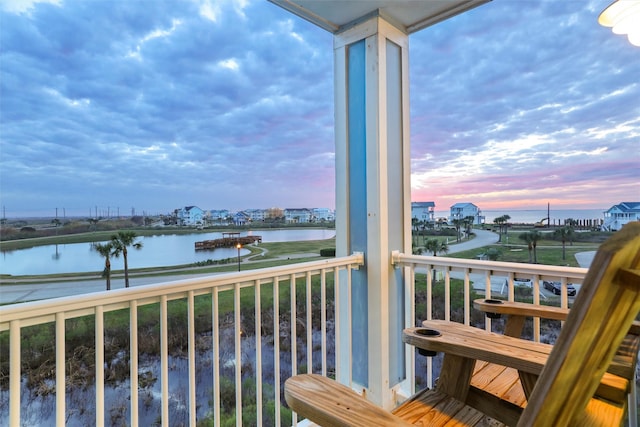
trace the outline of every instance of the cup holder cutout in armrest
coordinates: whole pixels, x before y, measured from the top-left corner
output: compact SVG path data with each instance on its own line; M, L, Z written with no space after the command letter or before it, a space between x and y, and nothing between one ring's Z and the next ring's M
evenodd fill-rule
M486 317L490 318L491 319L497 319L501 318L501 314L499 313L486 312ZM487 304L503 304L503 300L491 299L486 299L483 301Z
M415 334L423 336L434 337L441 336L441 333L437 330L425 328L419 328L415 330ZM418 353L423 356L429 357L433 357L437 355L437 352L418 348Z

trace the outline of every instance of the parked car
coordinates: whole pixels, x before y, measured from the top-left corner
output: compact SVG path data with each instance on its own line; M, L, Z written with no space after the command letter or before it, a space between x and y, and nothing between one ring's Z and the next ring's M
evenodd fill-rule
M532 286L532 284L531 279L525 278L514 278L514 285L517 286L525 286L531 288Z
M552 291L555 295L560 295L562 287L561 283L556 281L543 281L543 287L548 290ZM567 283L567 296L576 296L576 288L571 283Z

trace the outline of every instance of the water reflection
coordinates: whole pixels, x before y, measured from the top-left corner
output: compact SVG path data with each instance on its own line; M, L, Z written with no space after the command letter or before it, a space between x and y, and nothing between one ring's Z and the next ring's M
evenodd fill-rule
M11 251L3 251L0 266L0 273L14 275L32 275L86 272L101 272L104 267L104 259L93 248L94 243L60 244L43 246ZM237 259L237 248L220 248L209 251L195 251L195 241L218 239L222 237L222 232L200 234L149 236L136 238L143 243L143 250L130 252L129 258L129 269L188 264L203 261L229 258ZM281 230L257 230L240 233L244 235L261 235L263 242L278 242L328 239L335 236L335 230L319 229L283 229ZM112 259L112 270L123 270L123 261L121 257ZM241 249L241 255L249 254L249 249Z

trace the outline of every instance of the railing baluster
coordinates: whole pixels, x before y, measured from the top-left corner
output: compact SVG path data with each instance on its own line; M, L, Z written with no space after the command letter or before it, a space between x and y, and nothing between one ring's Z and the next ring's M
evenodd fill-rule
M311 280L312 276L309 270L306 275L306 324L307 340L306 344L307 354L307 373L313 373L313 365L312 358L313 354L312 339L313 326L312 321L312 311Z
M426 306L427 306L426 320L432 320L432 316L433 310L432 311L433 291L433 276L435 273L434 267L431 265L427 267L426 282L427 302Z
M281 410L280 387L281 383L280 360L280 333L279 310L279 277L276 276L273 280L273 308L274 312L273 319L273 330L274 352L274 374L275 412L275 426L281 426Z
M342 359L343 351L340 338L339 337L339 333L342 323L341 309L342 303L339 297L340 293L339 290L340 286L339 271L338 267L334 267L334 293L333 297L334 301L334 349L334 360L335 378L339 380L342 376L341 359Z
M489 270L485 270L485 297L486 299L490 299L492 298L491 293L491 271ZM492 319L487 316L485 316L485 328L487 331L491 331L491 327L492 323L491 320Z
M450 274L450 270L448 267L445 271L445 278L444 276L445 282L445 320L450 322L451 312L451 291Z
M321 375L326 376L327 374L327 356L326 325L327 310L326 301L326 279L327 271L324 269L322 269L320 275L320 296L321 300L320 304L321 326Z
M188 333L188 362L189 370L188 374L189 380L189 395L188 399L189 415L189 425L192 427L196 427L196 382L195 373L196 369L195 364L195 308L194 293L191 289L187 295Z
M411 264L408 268L405 269L407 272L405 284L405 328L412 327L416 325L416 316L415 297L416 293L415 276L415 264ZM412 349L406 348L405 361L407 367L409 378L408 391L411 396L415 391L415 358L412 353Z
M533 305L540 305L540 295L539 276L536 275L532 277L532 283ZM540 342L540 329L541 325L539 317L533 317L533 340L536 342Z
M515 301L515 294L514 277L515 277L513 272L509 272L508 275L507 281L508 287L508 300L512 302Z
M104 426L104 408L105 404L104 395L104 314L102 306L96 306L95 311L95 384L96 426Z
M56 312L55 317L56 367L56 425L60 426L65 425L66 412L65 399L66 378L65 367L66 356L65 353L65 312Z
M241 357L242 343L241 314L240 287L240 283L236 283L234 286L234 307L235 357L235 373L236 417L236 426L242 426L242 361Z
M263 411L262 404L262 368L261 337L261 284L260 280L256 280L254 290L255 300L255 334L256 356L255 360L256 368L256 399L257 421L257 426L262 426Z
M9 425L14 426L20 425L21 391L21 329L20 320L14 320L10 322L10 344L10 376L9 380L10 384L10 416Z
M296 281L295 274L290 274L290 308L291 312L290 317L290 340L291 362L291 366L292 376L297 375L297 327L296 323L297 321L296 298ZM293 414L293 425L297 425L297 416L295 412Z
M349 386L352 386L353 368L353 338L352 334L353 332L351 326L353 324L352 285L352 280L351 269L349 266L348 270L348 274L346 275L347 281L347 318L345 324L350 326L347 328L348 332L348 350L349 362L347 366L348 375L349 379Z
M137 300L131 300L129 306L130 326L130 414L131 412L130 423L132 427L138 427L138 344L138 321Z
M220 342L219 319L219 290L216 288L212 288L212 306L211 310L212 320L212 354L213 376L213 410L214 426L219 427L221 422L220 415L221 410L220 391Z
M168 359L168 327L167 298L166 294L160 297L160 343L161 373L161 418L162 426L165 427L169 425L169 394Z
M470 297L470 273L469 268L465 268L464 271L464 325L470 325L470 314L471 310Z

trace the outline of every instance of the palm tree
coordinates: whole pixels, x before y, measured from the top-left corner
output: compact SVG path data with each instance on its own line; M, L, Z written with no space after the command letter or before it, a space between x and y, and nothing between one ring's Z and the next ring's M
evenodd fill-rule
M412 242L413 240L413 236L415 236L415 239L416 245L419 244L419 233L418 235L419 226L420 222L418 218L412 216L411 220L413 232L412 233Z
M508 215L503 215L494 219L494 223L499 226L499 239L500 243L502 240L503 228L505 234L507 231L508 225L508 221L511 217Z
M575 229L578 223L578 221L571 218L570 218L566 220L566 226L568 230L568 237L571 247L573 244L573 240Z
M562 244L562 259L566 261L566 252L565 254L566 241L570 236L571 233L572 235L572 230L568 227L563 227L556 229L554 232L554 237L561 240Z
M542 235L539 231L535 230L529 232L532 246L533 250L534 259L534 263L538 264L537 263L537 251L536 253L537 242L542 239Z
M127 247L131 246L133 248L138 250L142 248L142 242L133 242L137 236L135 232L129 231L121 231L116 235L111 236L111 243L113 247L113 255L117 257L122 253L124 260L125 286L127 288L129 287L128 266L128 256Z
M460 239L460 228L461 228L463 224L463 220L461 219L457 219L457 218L452 220L452 223L455 228L456 232L456 241L457 243Z
M425 249L428 251L433 253L433 256L437 256L437 252L446 253L448 252L449 248L447 243L443 241L436 239L430 239L425 242ZM435 283L436 277L436 271L434 268L433 273L433 280Z
M102 277L106 277L106 289L108 292L111 288L110 278L111 268L110 257L112 256L112 252L113 248L111 242L103 244L95 244L94 247L99 254L105 258L105 265Z
M449 248L447 243L443 241L436 239L430 239L425 242L425 249L428 251L433 253L433 256L437 256L438 251L439 252L444 253L446 254L448 252Z
M463 221L464 221L465 228L467 237L467 239L469 239L471 234L475 218L474 216L466 216Z
M532 254L533 246L530 233L526 232L519 235L519 238L524 241L527 245L529 254L529 263L532 263Z

